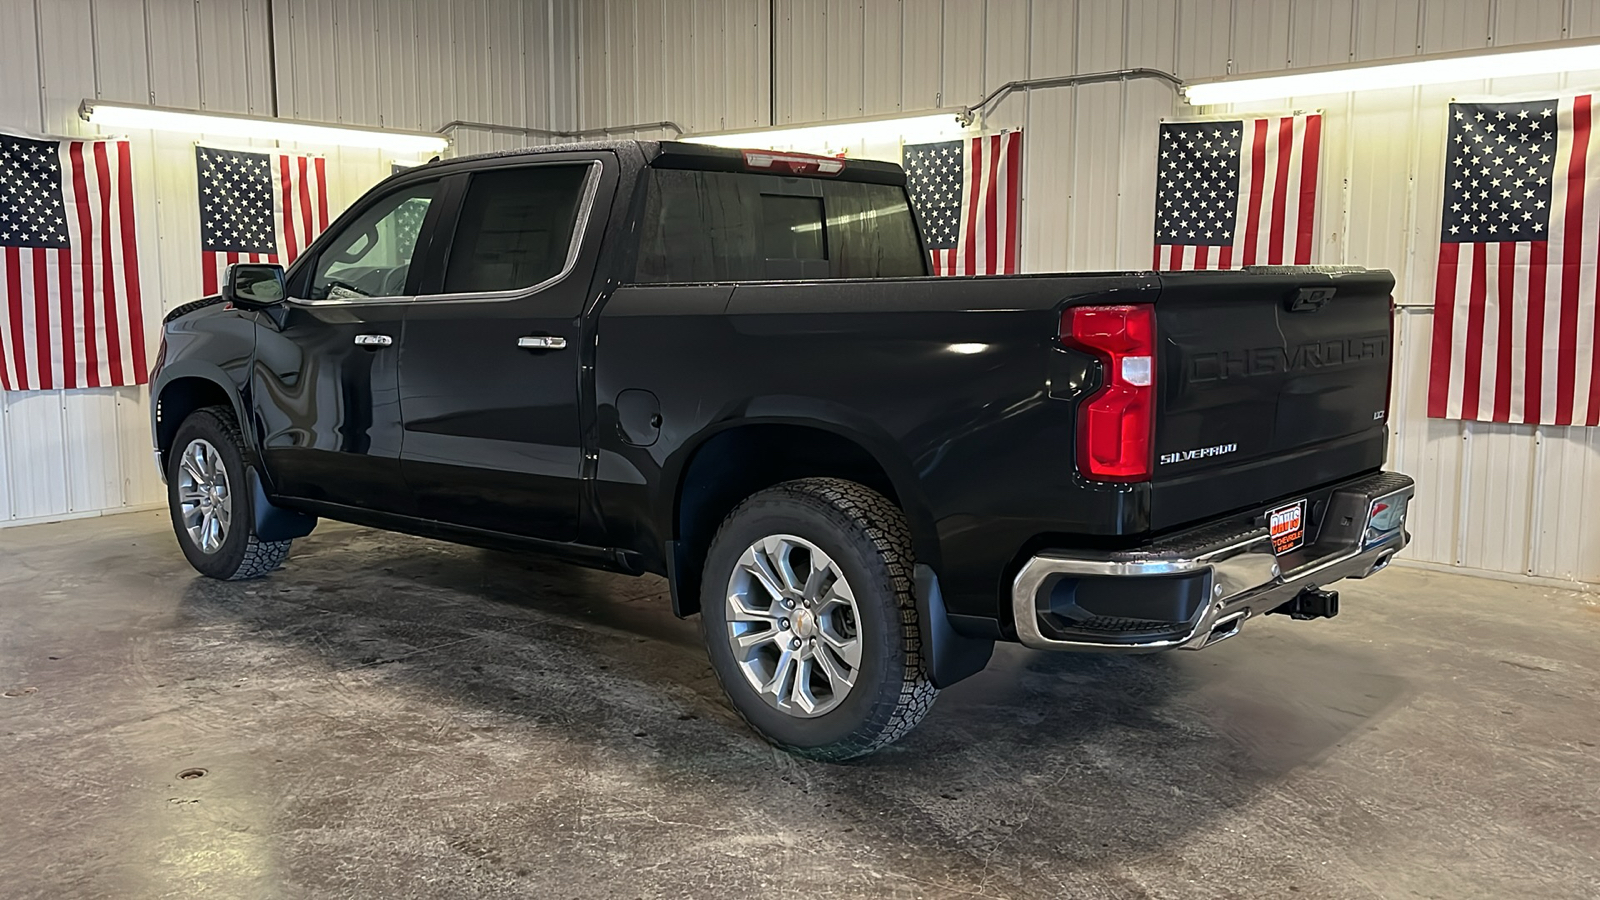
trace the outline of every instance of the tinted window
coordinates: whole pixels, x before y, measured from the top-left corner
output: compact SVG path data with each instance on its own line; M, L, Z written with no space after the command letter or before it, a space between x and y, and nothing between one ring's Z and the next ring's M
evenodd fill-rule
M333 237L319 256L309 292L310 299L403 296L410 266L424 219L437 187L434 182L410 187L384 197Z
M804 259L823 260L827 258L824 241L824 203L820 197L814 197L761 194L763 236L761 243L762 255L768 259Z
M558 275L565 266L577 221L579 207L590 167L584 163L495 170L474 174L465 197L449 255L443 290L447 293L473 293L515 290L530 287Z
M636 281L646 283L766 280L793 278L894 277L925 275L926 265L904 189L896 186L748 174L661 169L649 171Z

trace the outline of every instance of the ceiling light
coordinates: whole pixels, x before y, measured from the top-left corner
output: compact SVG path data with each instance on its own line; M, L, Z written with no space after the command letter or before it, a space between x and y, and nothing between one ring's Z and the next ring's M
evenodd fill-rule
M1352 66L1332 66L1278 75L1240 77L1189 84L1183 88L1185 99L1192 105L1201 106L1424 85L1482 81L1488 79L1600 69L1600 43L1590 40L1582 42L1556 42L1500 52L1471 51L1418 57L1397 62Z
M731 148L757 148L829 154L844 150L867 156L874 147L894 148L893 159L898 162L900 144L953 140L962 137L965 132L953 112L919 116L869 119L799 127L777 127L744 132L684 136L683 141Z
M93 124L109 127L145 129L323 145L375 148L420 155L440 153L448 147L448 140L439 134L350 126L338 126L266 117L191 111L149 106L105 103L85 99L80 107L80 117Z

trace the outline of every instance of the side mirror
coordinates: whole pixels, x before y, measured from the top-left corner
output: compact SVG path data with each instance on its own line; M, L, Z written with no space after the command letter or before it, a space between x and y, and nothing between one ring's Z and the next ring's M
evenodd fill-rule
M225 301L241 308L257 309L273 305L283 300L286 295L286 281L283 267L276 264L252 263L235 263L227 268L221 294Z

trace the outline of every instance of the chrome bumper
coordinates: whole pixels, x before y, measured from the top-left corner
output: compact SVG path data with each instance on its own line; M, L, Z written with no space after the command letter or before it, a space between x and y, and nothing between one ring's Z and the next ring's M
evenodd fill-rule
M1404 522L1415 485L1409 477L1392 473L1380 473L1340 485L1331 490L1306 546L1282 557L1275 556L1266 525L1204 527L1136 550L1085 554L1048 552L1031 558L1016 576L1012 589L1012 605L1017 637L1030 648L1132 653L1202 648L1236 634L1246 619L1276 609L1310 588L1324 586L1345 578L1364 578L1385 567L1409 541ZM1191 579L1201 577L1203 602L1190 619L1156 633L1128 638L1110 632L1100 636L1075 629L1069 635L1044 621L1053 590L1069 579Z

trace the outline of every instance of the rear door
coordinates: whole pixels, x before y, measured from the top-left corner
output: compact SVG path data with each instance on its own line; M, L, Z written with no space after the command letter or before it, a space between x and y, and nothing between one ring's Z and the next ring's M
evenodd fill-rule
M1157 308L1160 355L1157 381L1160 403L1156 427L1156 463L1152 504L1153 524L1159 528L1220 514L1379 467L1384 459L1392 347L1391 276L1386 272L1316 272L1308 269L1262 268L1230 273L1165 273Z
M454 238L438 247L430 266L432 279L407 312L398 389L404 414L403 470L422 517L457 525L559 541L577 539L583 458L579 401L582 317L618 172L614 154L555 154L473 170L449 230Z

